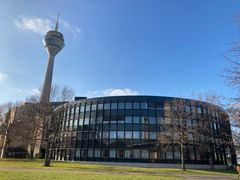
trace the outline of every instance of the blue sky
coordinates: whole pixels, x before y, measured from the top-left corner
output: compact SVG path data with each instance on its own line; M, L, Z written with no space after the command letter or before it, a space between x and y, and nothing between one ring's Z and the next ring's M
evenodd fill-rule
M53 84L66 85L76 90L76 95L89 97L125 94L132 94L191 97L192 95L200 92L213 91L229 97L234 95L234 89L227 87L220 74L228 64L222 55L231 48L231 43L239 37L238 27L236 21L236 16L240 9L239 0L147 0L46 0L36 1L24 0L2 0L0 8L0 19L1 25L0 42L0 102L23 100L37 90L43 83L47 62L47 55L42 42L44 35L49 29L54 27L57 12L60 11L60 21L59 30L63 33L65 40L65 47L57 56L55 60Z

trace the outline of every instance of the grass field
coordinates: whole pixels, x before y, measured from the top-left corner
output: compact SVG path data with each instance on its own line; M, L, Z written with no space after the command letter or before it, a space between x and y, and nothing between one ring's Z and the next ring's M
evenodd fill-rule
M0 159L0 179L51 179L127 179L136 179L140 180L147 179L153 179L172 180L185 179L190 175L195 175L199 176L204 175L213 176L217 176L236 177L236 171L232 170L189 170L183 171L179 169L165 168L141 168L137 167L115 166L95 164L88 164L77 162L52 162L50 167L43 167L43 160L14 159Z

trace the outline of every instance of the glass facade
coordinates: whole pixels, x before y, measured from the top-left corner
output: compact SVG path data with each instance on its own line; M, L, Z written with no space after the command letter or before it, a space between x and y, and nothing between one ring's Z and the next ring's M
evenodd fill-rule
M56 108L53 118L56 128L54 132L55 138L53 145L53 153L52 158L56 160L71 160L78 161L82 160L99 161L143 162L180 163L181 152L179 144L173 142L178 141L180 137L178 133L173 133L169 130L173 125L177 127L182 124L187 129L185 154L186 163L203 164L209 164L210 151L213 152L214 164L226 164L227 160L227 156L225 148L222 144L218 144L218 140L213 138L223 131L231 136L230 126L228 121L223 121L223 117L228 117L219 107L215 107L213 115L211 110L206 111L208 107L206 103L195 101L197 105L193 106L186 99L186 105L183 111L191 113L191 117L186 118L184 122L171 116L170 110L175 108L167 107L165 101L170 101L174 98L147 96L120 96L118 97L108 97L79 100L74 102L65 104ZM211 136L200 132L201 126L206 118L205 118L208 113L209 128L213 130ZM162 142L161 137L167 134L172 137L172 142L165 148ZM214 139L211 142L207 139ZM211 151L207 147L211 148Z

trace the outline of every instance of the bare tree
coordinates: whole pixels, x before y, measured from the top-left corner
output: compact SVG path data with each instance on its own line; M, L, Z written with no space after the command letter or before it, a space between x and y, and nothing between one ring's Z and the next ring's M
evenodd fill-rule
M60 90L60 95L59 93L60 98L59 96L59 101L63 101L64 102L73 100L74 94L75 94L73 89L68 88L67 86L63 86Z
M191 119L191 110L190 108L191 102L187 102L185 99L179 98L175 98L175 99L168 101L165 102L164 107L165 119L164 128L164 132L157 137L158 141L159 143L160 141L160 149L163 151L167 151L169 147L173 145L175 149L180 149L181 160L181 164L182 170L186 170L185 164L186 144L191 141L192 141L192 136L193 130L189 128L188 129L188 124Z
M54 130L55 128L55 123L52 123L53 115L53 111L55 107L56 106L60 104L52 101L58 101L63 103L64 102L73 100L74 94L74 90L65 86L64 87L54 86L53 86L51 91L51 95L50 95L52 102L39 102L37 108L38 106L37 114L38 122L36 126L37 126L37 131L41 131L42 133L42 144L44 145L45 153L45 157L44 166L50 166L51 158L51 152L52 142L54 142L54 138L55 136L51 134L53 128ZM28 98L31 99L41 99L39 98ZM36 135L34 135L33 138L36 138Z
M74 97L75 93L75 91L73 89L66 86L53 85L51 88L50 98L50 102L63 102L72 101ZM40 101L40 93L36 93L26 98L26 102L33 103L39 103ZM41 92L41 88L39 88L38 91Z
M222 75L225 79L229 86L235 87L239 89L240 87L240 41L236 41L238 42L234 42L231 49L224 55L225 59L229 62L229 66L224 70Z
M8 103L2 104L0 106L0 129L1 145L1 153L0 157L3 158L5 154L5 150L8 142L8 135L10 130L9 129L11 122L12 124L12 118L14 117L11 117L10 109L11 109L19 103L14 104L11 102Z
M230 124L232 124L232 122L229 118L230 112L229 106L227 104L227 99L222 96L217 94L217 93L212 92L208 92L203 94L199 94L199 100L207 102L203 104L203 108L208 110L209 111L203 113L202 118L202 126L200 129L200 134L204 134L206 146L202 143L204 145L204 149L207 150L208 154L210 155L209 160L212 168L214 167L213 164L214 164L213 159L214 149L224 149L225 151L225 155L230 156L228 157L224 157L226 161L231 158L231 163L235 163L235 157L234 146L233 148L234 142L232 136Z
M233 139L233 143L235 146L236 154L238 158L240 155L240 130L239 132L240 128L240 105L237 101L237 103L229 105L228 107L228 111L230 118Z
M53 137L49 135L50 131L54 128L52 123L51 125L51 119L53 111L56 106L61 104L66 101L72 101L74 96L74 92L71 88L65 87L67 86L62 87L54 85L51 92L51 103L40 103L40 93L37 93L26 98L26 103L23 104L16 107L17 111L15 116L13 119L13 123L10 128L12 132L8 134L9 143L11 140L10 146L21 147L28 150L30 158L34 158L36 153L39 152L41 147L45 149L45 153L46 161L50 161L51 151L50 153L46 152L51 150L50 144L45 142L52 142ZM9 109L5 111L8 112ZM60 102L53 102L58 101Z

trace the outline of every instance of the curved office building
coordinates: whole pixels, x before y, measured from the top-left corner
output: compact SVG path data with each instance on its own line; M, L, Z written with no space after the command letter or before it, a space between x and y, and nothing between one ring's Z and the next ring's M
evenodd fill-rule
M211 158L215 164L223 165L230 162L235 162L235 155L233 147L229 144L232 138L228 116L221 107L195 100L153 96L116 96L114 97L103 97L87 99L85 98L69 103L60 106L55 109L53 120L55 127L53 134L55 135L52 154L52 158L56 160L91 161L139 162L181 163L181 144L183 147L183 153L185 158L185 162L191 164L209 164Z

